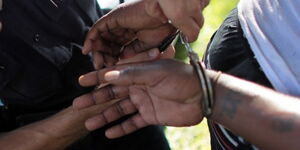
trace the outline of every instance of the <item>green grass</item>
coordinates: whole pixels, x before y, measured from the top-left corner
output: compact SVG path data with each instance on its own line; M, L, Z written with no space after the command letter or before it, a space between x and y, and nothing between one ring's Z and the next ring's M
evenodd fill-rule
M206 120L203 120L201 124L191 127L181 128L167 127L166 132L167 137L171 146L172 150L210 150L210 140ZM200 33L198 40L191 44L193 48L198 53L200 57L202 56L212 35L217 29L220 25L229 12L236 6L238 0L211 0L210 5L205 9L204 13L205 19L205 23ZM183 46L177 43L176 48L176 58L183 60L186 60L185 50L184 52Z

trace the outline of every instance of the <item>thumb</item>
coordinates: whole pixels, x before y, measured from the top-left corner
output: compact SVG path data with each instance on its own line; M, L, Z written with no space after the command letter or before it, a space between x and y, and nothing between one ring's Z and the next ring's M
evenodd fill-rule
M158 72L157 72L155 68L152 68L156 66L154 66L149 63L142 63L144 64L135 65L131 65L110 71L106 72L103 77L104 77L104 80L112 84L119 85L139 85L144 84L148 85L150 83L155 83L156 79L156 77L160 76Z
M159 3L155 0L146 0L145 3L145 9L148 15L155 18L160 20L163 23L167 23L168 19L167 18L164 14L160 6L159 7Z
M108 83L118 85L144 85L142 84L149 85L154 85L168 75L168 69L174 67L174 62L176 61L171 61L168 59L161 59L161 60L146 62L131 64L126 64L115 66L110 67L100 70L89 73L84 75L79 78L79 81L80 85L87 87L87 86L91 86L98 85L102 83Z

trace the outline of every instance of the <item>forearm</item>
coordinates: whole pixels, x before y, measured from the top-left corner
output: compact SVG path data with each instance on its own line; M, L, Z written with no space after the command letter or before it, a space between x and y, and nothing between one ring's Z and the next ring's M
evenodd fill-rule
M90 108L79 110L74 109L70 107L47 119L26 126L7 133L1 134L0 138L0 142L1 148L5 149L14 150L41 150L39 149L48 150L55 150L64 149L71 144L80 138L88 133L84 126L84 122L89 118L101 112L111 104L115 102L113 101L102 105L96 105Z
M298 149L300 145L299 141L300 139L300 118L299 120L300 112L300 99L295 97L287 96L258 85L226 75L222 75L219 79L215 87L215 102L213 111L213 115L211 119L223 125L230 130L243 137L260 148L265 149Z
M68 118L65 117L73 117L74 112L72 112L71 107L49 118L39 122L35 123L29 125L4 134L0 138L0 144L2 148L13 150L17 149L28 150L38 150L42 149L49 150L63 149L67 146L75 141L79 138L87 133L84 127L84 120L81 121L81 115L78 119Z

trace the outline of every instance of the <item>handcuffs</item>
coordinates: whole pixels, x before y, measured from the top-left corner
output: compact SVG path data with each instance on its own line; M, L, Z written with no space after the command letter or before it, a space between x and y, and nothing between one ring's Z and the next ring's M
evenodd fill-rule
M195 71L201 87L202 91L202 100L200 103L202 109L203 115L207 118L208 118L212 115L212 111L214 95L212 86L211 81L207 75L205 69L201 63L199 59L199 58L198 54L194 52L187 39L180 31L177 31L177 32L167 37L158 48L159 48L160 52L163 52L174 40L177 36L179 36L181 41L185 48L190 61L190 63L193 67Z

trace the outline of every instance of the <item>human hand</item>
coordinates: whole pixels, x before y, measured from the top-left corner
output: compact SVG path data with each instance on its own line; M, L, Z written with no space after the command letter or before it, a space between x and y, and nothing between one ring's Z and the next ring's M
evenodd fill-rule
M143 52L140 53L132 57L126 59L122 59L117 62L117 65L128 64L133 63L137 63L149 61L153 61L158 59L173 58L175 55L175 49L173 46L169 46L164 52L160 52L158 48L151 49L147 51ZM79 104L77 105L76 101L75 104L75 106L79 106L76 108L80 108L79 109L94 105L93 101L79 101Z
M78 110L79 109L74 109L73 107L69 107L58 113L54 115L49 118L44 120L40 123L38 123L39 129L41 132L42 130L44 134L49 137L54 137L58 139L60 138L64 138L64 140L71 140L74 138L78 138L84 135L88 132L84 126L84 123L87 119L92 117L100 113L101 113L112 105L118 102L118 100L111 100L113 101L108 101L104 103L93 105L93 106ZM59 122L59 124L56 123Z
M138 1L130 3L125 3L119 6L103 17L96 22L91 29L87 35L86 39L84 43L83 52L85 54L92 52L95 69L101 69L104 65L111 66L117 62L119 58L127 58L131 57L140 52L148 50L152 48L158 47L165 38L172 33L175 32L175 28L162 19L154 18L150 16L146 13L145 8L144 1Z
M203 25L204 21L202 10L208 5L209 1L210 0L145 0L146 2L145 4L147 13L151 16L155 18L165 18L171 21L172 24L182 32L183 32L188 39L189 42L195 41L197 38L200 30Z
M169 46L164 52L160 52L158 48L151 49L147 51L136 54L135 56L123 59L120 59L116 64L118 65L132 63L144 62L148 61L152 61L158 59L170 58L174 58L175 54L175 48L173 46Z
M162 59L157 61L135 64L131 64L116 66L108 68L87 74L80 78L80 84L84 86L90 86L97 85L101 83L110 83L110 85L99 89L91 93L82 96L76 99L73 104L73 107L80 109L96 104L103 103L112 99L123 99L102 113L86 121L86 126L88 130L93 130L103 126L108 123L116 120L123 116L130 114L134 114L132 117L122 123L111 128L106 131L106 136L110 138L116 138L130 133L140 128L151 125L188 126L198 124L203 118L199 102L200 103L201 94L197 79L192 66L170 59Z

